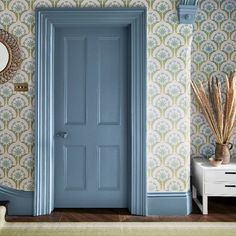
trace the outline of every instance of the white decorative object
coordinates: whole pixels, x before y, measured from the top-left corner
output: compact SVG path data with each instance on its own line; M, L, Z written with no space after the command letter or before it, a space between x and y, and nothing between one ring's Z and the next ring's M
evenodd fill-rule
M212 196L229 197L236 196L236 163L233 159L230 164L226 165L222 165L217 167L212 167L210 163L207 159L200 157L196 158L192 158L192 193L193 199L201 210L203 214L208 214L208 197ZM202 205L197 198L197 192L202 196Z
M209 161L212 166L217 167L221 165L223 161L222 159L220 160L214 159L216 158L211 157L210 159L209 157Z

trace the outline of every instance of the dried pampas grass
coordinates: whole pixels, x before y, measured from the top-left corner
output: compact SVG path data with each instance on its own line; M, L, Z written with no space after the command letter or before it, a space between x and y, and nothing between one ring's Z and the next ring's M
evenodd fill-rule
M197 82L191 81L191 85L204 115L216 139L216 143L224 144L228 143L230 138L233 133L236 122L235 118L236 112L236 69L230 76L225 78L226 90L225 100L224 104L222 99L223 93L222 89L221 84L218 78L214 77L211 78L208 83L208 94L205 90L202 82Z

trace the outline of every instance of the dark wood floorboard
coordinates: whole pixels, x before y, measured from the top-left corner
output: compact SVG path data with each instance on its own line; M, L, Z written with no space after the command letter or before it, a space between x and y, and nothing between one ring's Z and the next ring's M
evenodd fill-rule
M195 203L193 203L192 215L184 216L146 216L148 217L130 215L127 209L55 209L50 216L46 216L33 217L31 216L7 216L6 219L9 222L236 222L236 198L209 198L209 215L202 215Z

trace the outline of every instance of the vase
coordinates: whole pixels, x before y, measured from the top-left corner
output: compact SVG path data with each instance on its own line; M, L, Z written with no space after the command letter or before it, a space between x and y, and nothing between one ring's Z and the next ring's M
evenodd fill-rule
M220 144L222 143L216 143L215 154L215 159L218 160L222 160L222 164L226 164L230 163L230 150L232 149L233 145L232 143Z

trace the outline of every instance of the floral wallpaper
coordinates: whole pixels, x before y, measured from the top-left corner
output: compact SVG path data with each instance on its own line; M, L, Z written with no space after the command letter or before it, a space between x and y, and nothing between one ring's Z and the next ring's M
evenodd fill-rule
M35 23L34 8L39 7L134 7L145 6L148 10L147 28L148 32L148 70L147 81L148 85L147 106L148 119L147 126L148 191L152 192L159 191L188 191L189 187L190 149L190 67L192 32L192 25L179 25L177 15L176 6L179 1L167 0L0 0L0 27L8 31L17 37L21 50L23 61L21 68L10 82L0 86L0 185L22 190L33 190L34 166L34 89ZM13 82L29 82L29 92L14 92L13 87Z
M205 82L212 76L216 76L223 80L226 75L227 75L236 68L236 0L199 0L199 7L194 28L192 47L192 71L191 76L193 80L201 80ZM202 155L209 158L214 153L215 147L215 140L209 127L197 104L193 93L192 97L191 116L191 152L193 156ZM236 135L234 134L231 140L235 146L236 144ZM234 147L231 152L233 158L236 154L236 150Z

